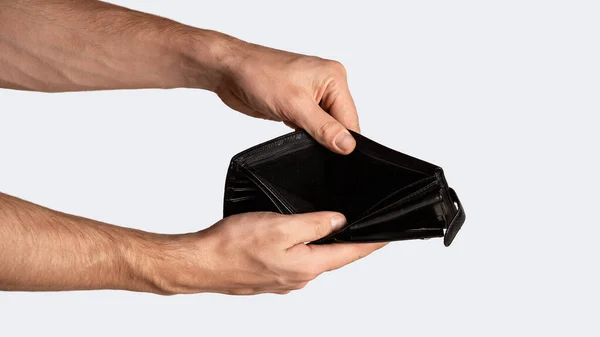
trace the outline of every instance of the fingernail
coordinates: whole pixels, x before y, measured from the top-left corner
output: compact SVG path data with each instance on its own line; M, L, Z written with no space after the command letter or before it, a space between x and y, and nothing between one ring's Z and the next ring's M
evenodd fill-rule
M338 214L335 215L331 217L332 230L335 231L339 230L341 228L345 225L346 221L345 217L340 215L336 215Z
M343 131L338 134L335 139L335 143L338 148L345 152L349 152L353 149L355 145L355 141L348 131Z

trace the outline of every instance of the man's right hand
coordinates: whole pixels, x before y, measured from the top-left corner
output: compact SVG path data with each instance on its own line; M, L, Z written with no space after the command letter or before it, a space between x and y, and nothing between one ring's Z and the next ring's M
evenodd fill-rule
M155 271L159 278L155 283L165 294L209 292L243 295L266 293L275 293L284 294L303 287L321 273L336 269L361 258L384 246L385 243L312 245L307 243L318 239L345 225L345 218L341 214L333 212L320 212L295 215L286 215L264 212L257 212L235 215L224 219L207 229L196 233L183 235L163 247L167 250L157 262Z

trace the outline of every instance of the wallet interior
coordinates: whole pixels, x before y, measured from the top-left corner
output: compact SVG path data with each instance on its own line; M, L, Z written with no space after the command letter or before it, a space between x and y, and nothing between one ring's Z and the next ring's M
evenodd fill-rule
M226 182L224 216L253 211L271 211L289 214L328 210L340 212L346 216L347 225L339 231L314 243L342 242L371 242L429 238L446 236L444 244L449 245L464 221L464 212L453 190L448 188L441 168L426 162L387 148L353 132L358 145L350 155L338 155L324 148L303 131L297 131L249 149L237 155L232 159Z

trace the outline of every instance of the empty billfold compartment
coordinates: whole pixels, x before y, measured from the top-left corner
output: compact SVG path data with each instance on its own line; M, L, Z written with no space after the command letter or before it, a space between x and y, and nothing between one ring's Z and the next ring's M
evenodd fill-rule
M256 146L233 157L227 175L224 208L224 216L251 211L271 211L289 214L328 210L340 212L346 216L347 225L339 231L314 243L342 242L370 242L445 237L444 244L449 245L465 220L464 212L454 191L448 187L441 168L423 161L392 150L374 142L359 134L352 133L358 143L355 151L348 155L338 155L324 148L303 131L297 131Z

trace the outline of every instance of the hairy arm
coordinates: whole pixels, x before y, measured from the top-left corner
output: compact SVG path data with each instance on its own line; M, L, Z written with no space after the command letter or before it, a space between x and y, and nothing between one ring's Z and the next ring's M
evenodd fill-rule
M338 268L369 254L385 244L337 244L313 246L304 243L321 238L342 226L345 221L343 215L332 212L323 212L289 215L256 212L229 217L200 232L176 235L155 234L108 224L55 211L0 193L0 290L23 291L43 291L113 289L169 294L212 292L241 295L264 293L286 293L303 287L321 273Z
M51 92L108 89L162 88L193 87L208 89L217 82L219 67L217 60L224 41L231 38L219 33L190 27L166 19L98 1L82 0L0 0L0 85L9 88Z
M161 288L157 286L147 273L160 250L160 242L166 242L166 236L111 225L51 210L5 194L0 193L0 290L29 290L34 291L92 289L121 289L142 291L161 292Z

